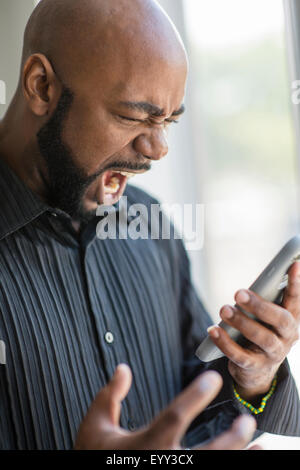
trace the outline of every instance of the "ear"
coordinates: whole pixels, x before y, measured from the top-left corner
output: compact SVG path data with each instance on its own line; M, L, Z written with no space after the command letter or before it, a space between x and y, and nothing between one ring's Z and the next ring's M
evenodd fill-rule
M37 116L44 116L50 113L52 109L54 109L61 92L61 85L58 80L51 64L45 55L39 54L32 54L27 60L23 68L23 93L30 109Z

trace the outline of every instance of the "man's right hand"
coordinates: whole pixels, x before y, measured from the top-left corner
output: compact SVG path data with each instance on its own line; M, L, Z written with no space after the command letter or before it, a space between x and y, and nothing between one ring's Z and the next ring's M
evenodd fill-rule
M108 384L97 395L80 426L74 448L80 450L182 450L180 443L191 422L197 417L218 394L222 385L222 377L216 372L212 371L206 372L196 378L181 394L177 396L167 408L159 414L151 424L135 432L130 432L121 428L119 424L122 400L127 396L132 382L132 376L130 368L126 364L122 364L117 367L114 375ZM250 441L256 428L255 419L247 415L243 415L235 420L231 428L207 444L196 447L192 450L240 450L245 448ZM253 449L257 449L256 445Z

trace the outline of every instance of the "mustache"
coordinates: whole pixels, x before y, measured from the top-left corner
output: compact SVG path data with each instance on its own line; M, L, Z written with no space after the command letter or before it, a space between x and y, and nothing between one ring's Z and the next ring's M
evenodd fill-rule
M130 171L150 171L151 169L151 163L145 163L141 164L136 162L136 163L120 161L115 161L106 166L104 169L102 169L101 173L106 171L112 168L117 169L121 169L125 171L127 170ZM142 156L138 156L139 159L143 159L145 158L141 155Z
M125 162L120 160L118 161L112 162L104 167L102 167L99 171L88 177L82 177L82 189L86 190L94 181L107 171L112 169L116 170L119 169L125 171L150 171L152 167L151 163L145 163L141 164L139 163ZM138 157L144 159L143 154Z
M150 163L146 163L146 162L142 164L141 163L125 162L120 160L116 160L116 161L110 163L104 167L103 167L96 173L89 178L89 183L90 183L95 180L100 176L107 171L111 169L119 169L125 171L150 171L152 167ZM139 160L140 159L144 159L143 155L138 155Z

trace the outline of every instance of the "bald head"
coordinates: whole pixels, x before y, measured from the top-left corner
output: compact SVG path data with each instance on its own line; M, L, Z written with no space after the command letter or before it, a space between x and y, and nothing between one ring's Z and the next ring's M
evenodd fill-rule
M125 61L128 65L152 60L157 57L170 62L186 62L186 56L183 44L175 27L169 18L155 0L42 0L35 9L27 25L24 37L23 64L29 56L35 53L40 53L44 54L67 82L69 77L78 74L83 74L93 67L99 70L115 61Z
M17 92L3 121L0 125L0 153L14 156L14 170L51 205L58 207L76 218L93 217L98 204L114 204L119 200L126 187L126 172L143 172L151 169L151 161L159 160L168 153L167 128L177 121L184 108L183 104L187 74L187 59L184 47L176 28L155 0L42 0L33 12L25 30L21 75ZM116 178L120 179L118 188L113 194L110 184L116 185Z

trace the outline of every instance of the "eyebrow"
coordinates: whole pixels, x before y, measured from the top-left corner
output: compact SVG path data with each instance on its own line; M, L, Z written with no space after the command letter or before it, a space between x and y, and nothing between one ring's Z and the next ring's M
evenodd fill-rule
M161 117L165 114L164 110L157 106L153 104L146 102L134 102L126 101L124 102L120 102L119 104L132 110L133 110L157 117ZM171 116L178 116L184 113L185 111L185 106L183 103L180 108L177 110L173 112Z

